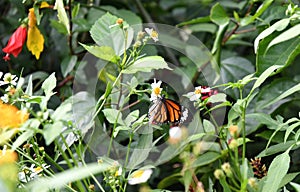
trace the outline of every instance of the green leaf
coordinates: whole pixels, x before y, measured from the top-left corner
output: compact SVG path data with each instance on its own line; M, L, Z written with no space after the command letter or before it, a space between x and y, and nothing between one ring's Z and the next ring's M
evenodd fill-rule
M61 121L57 121L52 124L47 124L44 126L43 135L45 139L46 143L47 146L51 144L61 133L61 132L63 129L64 125Z
M112 62L117 64L120 59L120 57L116 55L115 51L111 47L107 46L91 46L85 45L81 43L80 43L86 50L95 56L99 58L107 61Z
M83 179L91 176L92 175L96 175L109 169L113 167L106 163L97 164L99 163L92 163L81 167L76 167L65 171L60 173L58 173L51 177L40 177L35 180L27 185L27 187L28 191L35 192L46 192L52 189L58 189L63 187L75 181Z
M270 114L279 107L277 106L282 104L282 102L280 103L277 105L272 105L275 103L278 98L291 87L295 85L295 81L285 78L278 78L271 83L261 88L257 96L257 99L255 103L255 111L267 113ZM284 100L286 101L282 101L285 102L288 100Z
M300 91L300 83L292 87L283 93L278 96L268 103L266 105L262 106L264 108L269 106L287 97L296 92Z
M206 17L200 17L187 21L177 24L177 27L181 27L182 26L196 24L203 23L207 23L211 21L210 17L208 16L204 16Z
M251 23L256 19L271 5L274 0L265 0L260 6L257 10L255 14L253 16L249 16L241 19L240 25L243 26L249 25Z
M119 56L124 53L126 49L130 46L133 39L133 29L129 26L126 31L127 35L126 46L125 48L125 35L123 31L119 26L115 26L118 17L115 16L110 14L111 13L107 13L98 19L92 27L90 31L91 36L98 46L107 46L113 48L113 49L118 56ZM123 23L124 26L128 25L125 20Z
M133 122L137 120L139 116L139 110L135 110L131 112L130 112L127 117L126 117L124 121L126 125L130 126Z
M42 85L42 89L44 90L46 96L51 95L52 95L53 91L52 93L53 90L56 86L56 80L55 73L52 73L44 82Z
M55 29L60 33L64 35L67 35L68 33L68 31L63 23L60 23L59 21L52 19L50 19L50 26Z
M104 109L102 110L105 116L109 122L110 123L115 124L113 123L117 123L121 125L125 125L122 119L122 114L119 110L115 109L113 109L107 108L109 109Z
M282 154L281 154L274 158L268 170L268 174L267 174L265 183L264 184L262 192L263 191L277 191L279 188L282 181L284 177L287 173L289 168L290 159L289 154L290 149L288 150Z
M293 61L298 54L299 56L300 50L300 38L296 38L285 41L272 47L266 52L267 47L276 35L275 32L264 39L259 43L259 45L256 57L256 71L259 76L264 70L265 70L271 66L274 65L279 65L283 67L281 69L276 71L276 73L278 73L286 67L290 65Z
M157 187L163 189L168 187L172 185L173 184L174 184L178 183L181 178L182 177L180 173L176 173L174 174L173 174L169 176L165 177L158 183Z
M147 158L151 150L152 150L153 135L152 133L150 134L144 134L139 137L137 146L133 150L130 156L130 158L128 164L128 168L130 169L134 169L140 164L144 162Z
M256 38L254 42L254 50L256 54L257 52L257 51L259 43L260 40L263 39L271 34L275 31L281 31L287 27L290 21L289 17L284 19L280 20L275 23L271 26L260 33Z
M70 28L69 19L67 15L66 10L65 11L63 0L56 0L54 7L54 10L57 10L58 14L57 17L58 15L59 22L63 24L65 27L67 31L67 34L70 34Z
M14 142L12 148L14 150L18 148L20 146L25 142L29 140L30 138L34 136L34 129L38 129L39 125L40 127L40 122L36 119L29 119L29 120L25 122L22 126L26 127L26 131L24 132L19 136L17 138Z
M195 160L191 166L191 168L195 167L199 167L210 164L211 163L215 161L221 157L222 156L218 153L209 151L201 155Z
M65 57L61 64L61 70L63 77L65 77L73 70L75 65L76 65L77 60L77 56L73 55L71 56L69 56Z
M279 187L282 187L289 183L293 180L294 180L295 177L299 175L300 172L295 172L297 173L290 173L285 175L280 184Z
M273 72L274 74L274 71L279 69L283 67L279 65L273 65L271 66L262 73L255 82L251 90L251 92L252 92L262 84Z
M252 63L248 60L244 58L235 56L236 57L230 57L225 59L221 61L221 67L220 76L222 80L222 83L237 82L244 77L250 74L254 73L254 67ZM236 99L240 98L239 97L239 93L238 90L228 89L226 91L227 94Z
M33 91L32 76L31 74L29 77L27 86L25 92L26 95L32 96Z
M281 34L279 35L271 41L266 50L266 51L271 47L282 42L292 39L299 36L300 32L300 24L299 24L297 25L296 25L289 29L285 31Z
M78 15L80 8L80 3L78 3L73 7L72 12L72 18L74 18Z
M288 141L285 143L281 143L274 145L273 145L259 153L258 157L263 157L268 156L281 152L285 151L291 147L291 146L295 145L296 142L294 141ZM299 145L297 146L296 146L292 148L293 150L300 147Z
M164 59L162 57L158 56L148 56L138 60L128 67L122 71L122 73L129 74L131 74L139 72L150 72L153 70L161 69L165 69L172 70L172 69L168 67L168 65Z
M229 23L230 19L227 15L225 10L224 9L220 4L221 3L216 3L211 9L210 15L210 19L216 24L220 26L223 25L227 25Z

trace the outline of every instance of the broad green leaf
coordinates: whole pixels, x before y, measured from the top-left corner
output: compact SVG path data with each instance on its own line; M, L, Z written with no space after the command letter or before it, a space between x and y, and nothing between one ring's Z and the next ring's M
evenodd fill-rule
M268 170L268 174L267 174L265 183L264 184L262 192L263 191L277 191L279 188L282 181L284 177L287 173L289 168L290 159L289 154L290 149L285 152L275 157L270 166Z
M295 189L295 191L299 192L300 190L300 184L293 182L288 183Z
M203 121L203 126L206 133L210 134L211 133L215 133L216 130L214 125L209 121L205 119Z
M128 67L122 71L122 73L129 74L131 74L139 72L150 72L153 70L161 69L165 69L172 70L172 69L168 67L168 65L164 59L162 57L158 56L148 56L138 60Z
M208 32L214 34L217 30L217 28L215 24L209 23L198 23L200 24L196 24L189 26L189 29L193 32Z
M256 71L258 75L262 74L266 69L273 65L279 65L283 67L281 69L277 69L276 73L278 73L286 67L290 65L293 61L298 54L299 56L300 50L300 38L296 38L285 41L272 47L266 52L266 49L270 42L271 41L276 37L276 33L274 33L263 39L259 44L259 45L256 57Z
M126 117L124 121L126 125L130 126L133 122L137 120L139 116L139 110L135 110L131 112L130 112L127 117Z
M271 113L278 108L278 106L282 104L283 103L278 103L278 105L271 105L276 102L277 98L281 96L286 91L290 89L290 87L294 86L295 82L292 80L285 78L278 78L271 83L261 88L257 96L257 99L254 105L255 105L255 109L253 109L257 112L263 112L269 114ZM281 102L286 102L287 100L283 101Z
M165 177L158 183L157 187L163 189L168 187L172 185L173 184L174 184L178 183L182 176L180 173L177 173L173 174L169 176Z
M125 33L119 26L116 26L116 22L118 18L118 17L115 16L110 14L111 13L107 13L98 19L92 27L90 31L91 36L98 46L107 46L113 48L113 49L118 56L119 56L124 53L126 49L130 46L133 39L133 29L130 27L128 27ZM128 25L125 20L123 23L124 26ZM124 37L127 36L127 38Z
M62 122L61 121L57 121L52 124L47 124L44 126L43 135L45 139L47 147L49 145L60 135L62 131L64 126Z
M273 72L274 74L274 71L279 69L283 66L277 65L273 65L271 66L262 73L255 82L251 90L251 92L252 92L262 84Z
M85 45L80 43L86 50L95 56L99 58L110 62L117 63L120 59L120 57L116 55L115 51L111 47L107 46L91 46Z
M252 16L248 16L244 18L242 18L240 24L241 26L245 26L251 23L257 19L272 3L275 0L265 0L260 6L257 10L255 14Z
M63 0L57 0L55 1L54 10L57 10L58 14L57 14L59 22L62 23L65 27L67 31L67 34L70 34L70 28L69 19L67 15L66 10L65 11Z
M55 29L60 33L64 35L67 35L68 33L68 32L64 24L56 20L52 19L50 19L50 26Z
M125 125L122 119L122 114L119 110L115 109L113 109L107 108L109 109L104 109L102 110L105 116L109 122L110 123L112 124L117 123L121 125Z
M199 167L210 164L211 163L215 161L221 157L222 156L218 153L209 151L201 155L195 160L191 166L191 168L195 167Z
M297 173L290 173L285 175L280 184L279 187L282 187L289 183L293 180L294 180L294 178L300 174L300 172L295 172Z
M42 89L44 90L46 96L51 95L52 95L53 91L53 90L56 86L56 80L55 73L52 73L44 82L42 85Z
M296 142L294 141L288 141L285 143L278 143L280 144L273 145L259 153L258 157L263 157L272 155L277 153L286 151L288 149L292 146L295 145ZM299 145L292 148L293 150L299 148L300 146Z
M134 148L130 156L130 158L128 164L128 168L131 169L135 169L135 168L146 160L149 154L152 149L153 134L151 133L149 134L144 134L139 137L137 146Z
M28 191L35 192L46 192L52 189L58 189L67 186L69 183L89 177L92 175L96 175L107 170L113 167L105 163L97 164L99 163L90 163L92 164L85 165L81 167L76 167L65 171L60 173L58 173L51 177L40 177L35 180L28 185L27 186Z
M74 68L76 64L77 60L77 56L73 55L71 56L65 57L61 64L61 70L63 77L66 77Z
M264 108L269 106L287 97L296 92L300 91L300 83L292 87L283 93L278 96L268 103L266 105L262 106Z
M289 29L285 31L281 34L276 37L271 41L266 50L266 51L271 47L282 42L292 39L296 37L298 37L298 38L299 40L300 28L300 24L298 24Z
M260 40L263 39L271 34L275 31L281 31L287 27L290 21L289 17L284 19L280 20L275 23L274 24L263 31L257 36L254 42L254 50L256 54L257 52L257 51L259 43Z
M56 109L51 116L51 118L55 121L60 121L58 120L67 121L71 121L72 119L72 105L71 100L66 100L62 103L61 103L59 107L57 108Z
M254 67L252 63L248 60L244 58L240 57L230 57L221 61L221 69L220 76L222 80L222 83L237 82L244 77L250 74L254 73ZM236 99L240 98L239 97L239 93L238 90L234 89L236 90L227 89L226 92L228 94L232 97Z
M216 24L220 26L223 25L227 25L229 23L230 19L227 15L225 10L224 9L220 4L221 3L216 3L211 9L210 15L210 19Z

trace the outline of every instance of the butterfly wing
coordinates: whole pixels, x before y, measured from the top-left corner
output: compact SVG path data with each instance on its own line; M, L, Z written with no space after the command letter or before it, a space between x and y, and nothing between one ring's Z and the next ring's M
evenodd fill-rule
M177 102L170 99L165 99L165 102L164 103L167 109L168 122L173 123L178 123L180 121L181 117L181 105L177 103Z
M163 102L163 100L161 99L157 99L157 100L149 109L148 115L149 117L149 123L152 124L162 124L168 122L168 117L167 108Z

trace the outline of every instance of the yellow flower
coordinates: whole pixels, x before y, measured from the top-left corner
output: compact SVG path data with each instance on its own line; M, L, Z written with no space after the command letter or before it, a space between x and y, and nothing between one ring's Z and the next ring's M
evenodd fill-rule
M43 1L40 6L41 10L43 8L49 8L50 6L47 2Z
M17 161L18 158L17 153L11 150L9 150L3 149L5 150L0 150L0 165L7 163L12 163L16 161Z
M29 11L28 18L29 18L28 27L29 25L28 32L27 40L26 44L29 51L31 51L32 54L35 55L36 59L39 59L40 55L44 48L44 38L39 29L37 28L36 23L36 17L34 13L34 9L32 7Z
M0 102L0 115L1 119L0 124L0 129L7 128L17 128L21 126L24 122L28 120L29 115L27 112L19 110L15 106L7 104Z

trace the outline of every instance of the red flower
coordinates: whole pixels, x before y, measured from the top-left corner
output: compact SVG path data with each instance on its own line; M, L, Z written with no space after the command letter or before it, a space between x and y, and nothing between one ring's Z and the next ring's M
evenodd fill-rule
M204 100L209 97L218 93L218 91L216 90L214 90L207 86L202 86L201 89L201 97L202 95L201 99Z
M22 25L17 28L17 29L12 35L10 38L6 47L1 50L4 52L8 54L2 58L6 61L10 60L10 59L9 55L11 54L15 56L13 57L17 57L22 50L22 48L25 42L27 34L27 30L26 26Z

